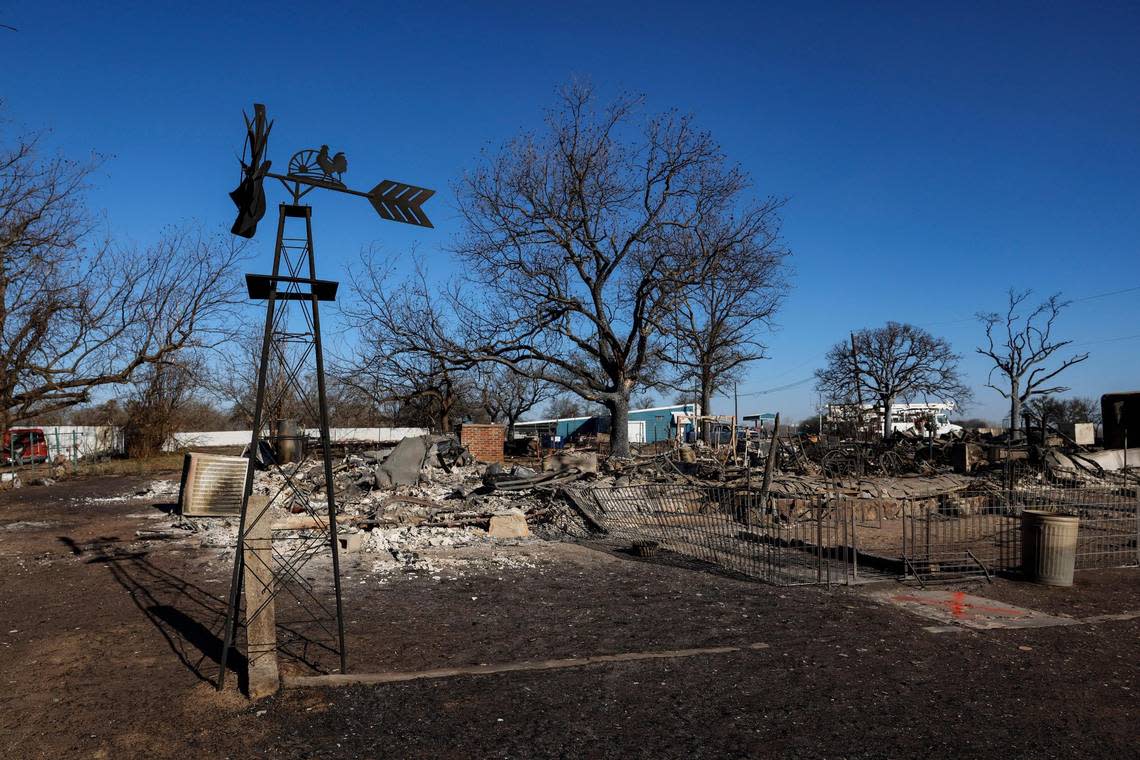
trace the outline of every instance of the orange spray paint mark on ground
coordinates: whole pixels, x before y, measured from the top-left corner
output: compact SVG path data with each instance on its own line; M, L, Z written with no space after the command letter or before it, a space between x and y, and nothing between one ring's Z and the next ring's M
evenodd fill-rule
M985 613L1011 617L1024 617L1028 611L1013 608L974 604L967 602L965 592L951 592L950 599L934 599L909 595L893 595L892 600L900 602L908 602L937 607L946 607L953 617L959 619L963 618L970 614Z
M956 618L960 618L964 616L966 607L965 600L965 593L960 591L954 592L949 605L950 613Z

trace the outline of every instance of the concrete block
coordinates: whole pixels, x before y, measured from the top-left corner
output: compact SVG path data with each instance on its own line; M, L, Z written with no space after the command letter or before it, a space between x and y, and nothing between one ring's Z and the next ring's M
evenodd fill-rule
M356 553L360 551L362 547L365 534L362 532L352 533L338 534L339 551L345 553Z
M491 516L488 533L491 537L503 539L528 537L530 534L524 513L518 512L512 512L504 514Z
M424 466L428 451L431 445L429 435L404 438L374 470L374 479L376 488L385 488L398 485L416 485L419 481L421 470Z

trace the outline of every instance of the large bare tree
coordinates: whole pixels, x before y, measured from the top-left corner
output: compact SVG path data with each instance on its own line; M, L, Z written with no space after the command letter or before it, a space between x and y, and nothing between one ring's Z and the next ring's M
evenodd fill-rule
M883 437L891 437L891 415L894 402L899 399L910 400L918 398L963 404L970 398L970 390L963 384L958 371L959 355L955 354L947 341L913 325L889 321L884 327L865 329L853 333L850 340L835 344L826 355L827 366L815 372L818 389L831 401L848 403L860 400L875 400L883 411Z
M463 323L474 332L477 359L494 361L539 378L609 410L611 454L629 456L628 418L630 393L660 377L664 324L685 291L706 277L721 251L762 235L769 204L747 204L743 197L750 181L739 168L729 164L718 145L688 117L670 113L643 118L638 98L620 98L598 109L590 87L576 84L563 88L558 106L548 113L543 130L518 136L464 177L458 188L459 207L466 227L457 249L477 298L457 297ZM685 244L685 239L715 229L725 244L712 250Z
M38 136L0 137L0 428L87 402L97 388L128 382L140 368L163 363L181 351L206 345L220 336L212 331L225 323L224 313L233 304L240 281L236 272L242 249L226 237L206 235L192 229L168 229L157 243L138 250L114 245L96 236L94 218L84 205L85 182L93 166L42 155Z
M1008 292L1008 306L1004 313L979 313L977 317L985 327L986 345L977 348L977 352L989 358L993 364L986 384L1010 401L1010 433L1016 438L1021 432L1022 407L1035 396L1067 392L1069 387L1051 384L1057 376L1066 369L1087 359L1088 353L1074 354L1054 365L1055 355L1073 341L1056 339L1052 334L1056 321L1069 302L1061 300L1060 294L1054 294L1028 312L1031 290L1018 292L1011 288ZM994 381L995 372L1001 381Z
M711 261L704 278L684 291L675 309L666 315L665 330L669 339L669 363L677 372L668 385L680 391L698 390L702 414L712 414L711 396L739 378L748 364L766 357L766 347L761 338L779 307L786 289L785 263L787 252L779 242L779 201L769 201L759 212L763 223L754 237L740 241L730 227L697 230L681 236L682 243L702 249L694 257Z

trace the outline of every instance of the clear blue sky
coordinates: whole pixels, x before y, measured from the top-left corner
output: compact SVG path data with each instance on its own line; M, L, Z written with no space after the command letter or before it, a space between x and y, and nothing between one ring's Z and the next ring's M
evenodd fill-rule
M1005 406L984 384L986 365L972 353L982 334L971 314L1000 307L1010 284L1079 298L1140 285L1140 6L1088 4L867 4L651 3L410 3L298 4L276 3L65 3L19 0L0 4L0 21L20 31L0 31L5 116L20 126L51 128L53 145L69 155L106 154L92 198L115 234L145 244L165 223L193 219L228 227L234 213L226 194L236 182L242 108L264 101L275 120L270 157L283 164L294 150L326 143L350 157L349 185L367 189L384 177L437 188L431 207L435 231L379 222L362 199L323 198L314 218L322 275L333 277L371 241L395 254L416 244L440 275L451 269L445 249L458 230L451 185L482 149L535 124L557 85L574 75L589 77L605 95L627 89L647 94L651 108L689 110L755 178L759 192L788 196L784 234L795 255L795 285L771 342L772 359L753 368L742 395L807 379L828 346L854 329L893 319L921 324L953 341L978 398L970 413L1000 420ZM1140 388L1140 290L1075 303L1061 328L1093 356L1065 377L1079 395ZM742 412L781 411L793 420L812 413L816 399L810 384L742 399ZM259 265L267 266L271 240L264 227L258 241Z

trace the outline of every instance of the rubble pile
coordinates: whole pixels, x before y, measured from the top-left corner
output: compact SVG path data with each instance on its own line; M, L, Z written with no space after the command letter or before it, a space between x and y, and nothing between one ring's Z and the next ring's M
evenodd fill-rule
M485 547L538 539L558 540L589 535L585 520L560 494L561 486L595 476L571 465L541 471L521 465L480 464L451 436L407 437L393 448L349 453L332 465L332 477L337 506L337 532L346 550L374 557L374 567L386 571L435 572L441 559L426 557L425 551ZM268 499L266 515L274 530L304 536L316 529L327 511L324 463L313 459L256 470L251 492ZM174 531L139 531L139 538L169 538L183 536L229 555L237 544L238 517L181 517ZM504 559L491 554L486 561L501 564Z
M902 436L892 442L824 441L807 436L784 436L738 447L711 447L699 442L622 459L600 459L597 450L558 450L525 464L481 464L452 436L407 437L392 448L346 452L330 469L338 509L337 532L345 551L370 559L378 572L441 572L448 550L486 551L483 558L497 562L493 547L535 540L574 540L606 533L607 528L586 488L618 488L649 483L671 483L761 489L777 510L822 497L881 504L943 498L966 506L998 485L1004 463L1022 458L1042 465L1033 477L1062 481L1136 481L1136 475L1121 469L1114 451L1094 452L1039 443L1014 445L997 437L972 434L925 441ZM253 492L268 499L267 515L274 531L302 536L316 535L326 512L324 463L313 459L256 470ZM139 531L140 538L193 537L202 545L231 553L237 542L237 518L182 518L173 531ZM158 481L137 497L164 498L175 496L178 486Z

